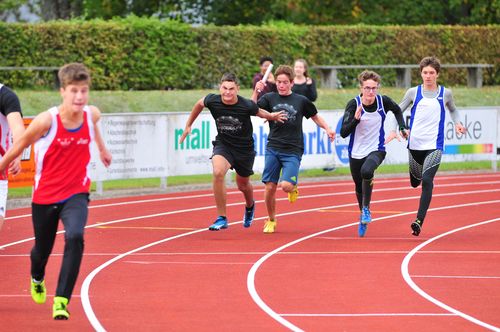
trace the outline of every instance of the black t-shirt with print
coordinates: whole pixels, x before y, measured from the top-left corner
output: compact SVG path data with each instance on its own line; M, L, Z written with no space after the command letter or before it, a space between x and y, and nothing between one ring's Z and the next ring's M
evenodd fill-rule
M220 94L208 94L204 99L204 104L210 111L215 121L218 133L216 140L231 148L237 149L254 150L253 128L250 116L255 116L258 112L259 108L254 102L248 99L238 96L238 100L236 104L230 105L224 104Z
M287 119L283 124L275 121L269 122L270 130L268 138L268 146L280 152L297 154L302 156L304 150L302 121L303 117L309 118L317 114L317 110L314 104L305 96L294 93L286 96L282 96L278 93L268 93L258 100L258 106L263 109L269 112L274 112L285 111Z

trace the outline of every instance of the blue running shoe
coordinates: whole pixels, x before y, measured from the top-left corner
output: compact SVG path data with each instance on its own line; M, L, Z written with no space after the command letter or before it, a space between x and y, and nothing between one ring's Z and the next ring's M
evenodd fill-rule
M360 222L363 224L367 224L371 222L371 220L372 222L371 215L370 211L368 207L363 207L361 213Z
M367 224L360 222L358 228L358 233L359 237L364 237L365 234L367 229Z
M255 200L250 208L245 207L245 211L244 215L243 226L246 228L250 227L253 221L255 212Z
M228 228L227 218L222 216L218 216L216 220L209 228L209 230L213 231L217 231L221 229L225 229Z

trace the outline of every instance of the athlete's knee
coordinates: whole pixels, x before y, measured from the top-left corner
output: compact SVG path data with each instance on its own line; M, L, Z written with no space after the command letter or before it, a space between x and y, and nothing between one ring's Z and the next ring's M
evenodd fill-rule
M295 184L291 183L287 181L282 181L281 184L282 190L288 193L289 192L293 191Z
M375 171L375 165L369 161L366 161L361 168L361 176L363 179L364 180L369 180L373 178L373 175Z
M429 176L424 176L422 180L422 189L425 190L432 190L433 188L433 178Z

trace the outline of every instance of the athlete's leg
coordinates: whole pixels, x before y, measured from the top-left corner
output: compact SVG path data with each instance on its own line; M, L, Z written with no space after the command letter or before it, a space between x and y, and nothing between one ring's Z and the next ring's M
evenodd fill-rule
M409 168L410 182L412 187L415 188L419 186L421 182L422 178L422 173L423 163L425 156L426 155L422 155L422 151L412 150L408 150L409 160Z
M374 172L383 161L385 157L386 153L383 151L373 151L368 155L363 163L360 171L362 179L362 191L363 195L362 202L362 206L369 208L373 189L373 184Z
M365 158L361 159L349 158L349 163L351 174L352 177L355 185L355 191L358 204L360 211L362 208L362 198L363 196L362 183L361 168L365 159Z
M227 173L231 166L228 161L224 156L220 155L215 155L212 157L213 175L213 189L214 195L217 211L217 215L226 217L226 190L225 177Z
M422 190L419 207L417 215L417 219L423 223L432 198L433 186L433 181L436 174L439 168L441 160L442 154L442 150L436 150L432 151L429 151L424 161L423 165L422 186Z
M55 295L70 300L79 271L83 255L84 245L84 229L87 222L88 212L88 194L78 194L73 196L63 204L60 217L65 229L65 239L64 254L57 287Z
M0 180L0 230L1 232L4 222L4 217L5 219L7 201L8 185L8 181L6 180Z
M265 183L265 201L269 219L271 220L275 220L276 218L276 196L277 184L272 182L269 182Z
M282 170L281 181L281 186L283 191L287 193L293 192L296 188L298 182L298 178L300 166L301 157L299 155L291 154L286 154L280 153L279 156L281 162L283 166Z
M265 185L265 201L268 214L270 220L275 220L276 207L275 197L277 188L277 184L279 181L280 174L282 167L282 165L277 152L271 149L267 148L265 154L265 164L264 169L262 175L262 181Z
M57 204L49 205L44 205L32 203L32 220L35 238L35 242L30 254L31 266L31 276L36 280L40 281L44 279L46 266L51 252L53 248L54 243L58 226L59 216L61 205Z

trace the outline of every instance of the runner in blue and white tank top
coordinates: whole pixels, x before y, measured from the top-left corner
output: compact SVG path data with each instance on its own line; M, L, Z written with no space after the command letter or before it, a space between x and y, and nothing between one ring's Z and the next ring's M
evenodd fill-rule
M366 232L367 224L371 222L370 203L373 186L374 172L383 161L386 155L385 146L386 142L384 128L384 124L388 111L392 111L400 127L402 134L406 136L405 126L401 110L396 102L387 96L377 94L381 79L379 75L372 71L364 71L358 77L360 85L361 94L353 99L347 104L343 118L341 136L345 138L350 135L350 139L348 148L350 169L355 185L355 191L361 213L358 231L359 236L363 237Z
M456 133L465 133L465 128L460 121L451 90L437 84L440 68L440 61L434 57L425 57L420 63L420 70L423 84L409 89L405 94L399 106L404 112L411 104L410 131L408 142L409 158L409 168L410 180L412 187L417 188L422 182L422 191L416 220L411 223L412 234L416 236L420 234L423 223L432 198L433 180L440 165L444 144L445 108L449 110L452 120L455 124Z

